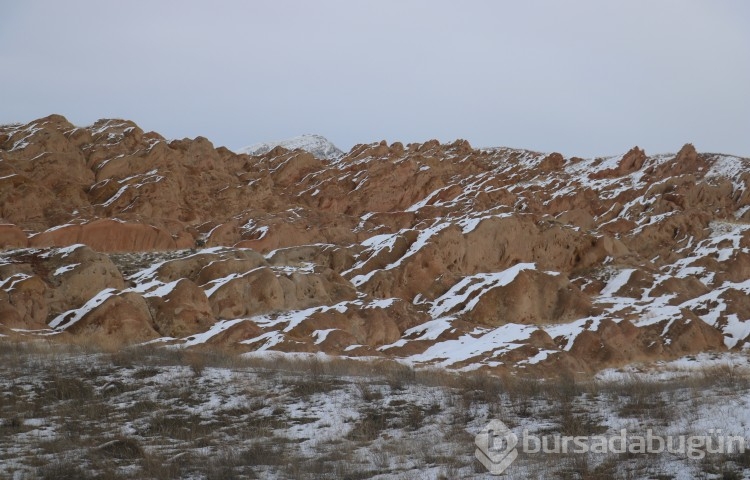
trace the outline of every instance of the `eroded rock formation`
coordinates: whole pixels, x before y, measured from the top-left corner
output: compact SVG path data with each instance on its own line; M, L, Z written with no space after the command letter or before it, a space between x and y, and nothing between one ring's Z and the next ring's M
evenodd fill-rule
M0 126L0 335L54 338L88 337L121 344L156 340L188 347L209 344L243 351L274 350L392 357L453 368L524 369L590 371L635 361L666 359L702 351L744 348L750 340L750 160L700 152L687 144L674 155L651 156L637 147L619 157L587 159L504 148L476 150L467 141L357 145L346 155L320 159L303 150L267 149L260 155L237 154L202 138L169 141L126 120L102 120L89 127L76 127L57 114L27 124Z

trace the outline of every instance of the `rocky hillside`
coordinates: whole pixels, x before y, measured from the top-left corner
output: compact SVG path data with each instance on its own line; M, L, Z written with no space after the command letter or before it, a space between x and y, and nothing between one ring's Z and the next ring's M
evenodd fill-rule
M103 120L82 129L55 115L26 124L0 126L0 301L0 335L124 343L156 341L185 347L222 346L242 352L272 350L399 358L412 363L460 369L527 369L552 374L561 370L589 372L636 361L669 359L701 352L745 348L750 340L750 159L699 152L687 144L676 154L650 156L637 147L618 157L586 159L504 148L476 150L465 141L358 145L338 159L320 159L305 151L274 148L262 155L236 154L203 138L169 141L126 120Z

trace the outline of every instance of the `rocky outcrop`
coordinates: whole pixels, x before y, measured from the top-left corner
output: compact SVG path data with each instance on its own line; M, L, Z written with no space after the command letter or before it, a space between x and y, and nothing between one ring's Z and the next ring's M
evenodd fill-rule
M0 224L0 249L24 248L28 246L28 239L25 233L18 227L12 224Z
M29 242L30 246L37 247L64 246L74 244L85 244L98 251L109 252L143 251L176 249L178 245L174 238L165 230L151 225L121 222L107 219L102 219L83 224L73 225L66 225L48 230L32 237ZM182 245L183 248L190 245Z
M588 330L577 337L570 350L571 359L578 363L584 372L608 366L616 366L635 361L642 362L674 359L698 351L716 351L724 348L722 334L686 310L684 317L667 325L659 324L644 328L639 328L626 319L618 323L608 320L602 322L596 330ZM661 331L666 327L669 329L669 336L665 338Z
M193 334L208 330L213 324L215 319L204 290L188 279L179 279L169 286L168 293L148 295L146 299L152 315L155 330L162 336L180 338L187 337Z
M48 314L48 307L44 299L47 292L47 285L37 276L21 273L5 278L2 283L4 295L0 295L4 304L3 310L7 311L7 326L30 330L44 328Z
M268 267L260 267L243 274L232 276L224 280L220 280L216 289L210 291L209 300L215 316L219 318L228 319L256 315L282 309L285 301L284 291L279 280Z
M49 315L56 315L71 309L78 308L101 291L107 289L124 289L125 283L119 270L107 255L96 252L84 245L77 246L58 249L50 249L41 255L43 259L43 263L37 267L36 271L49 287L46 299Z
M78 335L88 336L95 340L127 344L147 341L160 337L154 327L153 321L147 304L143 297L135 293L125 292L109 296L70 325L63 325L66 331Z
M77 336L119 344L155 339L192 348L221 346L241 351L274 350L404 358L418 364L463 368L593 371L630 362L659 360L709 350L743 349L750 340L750 283L750 159L701 153L688 143L675 155L650 156L637 146L621 156L588 159L505 148L475 149L467 141L411 143L383 141L357 145L348 154L318 155L289 144L238 155L203 138L168 140L127 120L109 119L79 128L57 114L25 124L0 126L0 334L59 338Z
M587 316L594 312L590 298L582 293L578 288L561 275L551 275L534 270L520 271L514 282L488 290L478 301L468 318L480 325L497 326L509 323L529 324L534 325L567 322Z
M639 170L643 167L647 159L645 151L636 146L625 154L617 163L615 167L603 169L590 174L588 178L595 179L612 178L621 177Z

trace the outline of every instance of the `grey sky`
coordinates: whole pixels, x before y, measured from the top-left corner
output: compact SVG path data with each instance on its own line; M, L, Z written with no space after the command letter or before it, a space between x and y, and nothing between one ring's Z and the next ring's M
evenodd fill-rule
M244 1L0 1L0 123L31 120L54 112L82 126L104 117L127 118L171 138L202 136L230 148L307 133L321 133L346 151L356 143L386 140L403 142L465 138L475 146L508 146L586 156L620 153L637 144L652 153L678 150L683 143L693 142L699 150L750 156L750 1L639 0L615 1Z

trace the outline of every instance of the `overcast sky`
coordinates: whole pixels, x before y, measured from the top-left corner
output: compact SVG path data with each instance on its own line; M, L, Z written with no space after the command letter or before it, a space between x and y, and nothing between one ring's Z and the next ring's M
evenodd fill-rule
M638 144L649 153L676 151L690 141L701 151L750 155L750 1L639 0L616 1L302 1L44 1L0 0L0 123L23 122L58 112L77 125L88 125L100 118L126 118L171 138L206 136L215 144L235 148L310 132L322 134L347 151L355 143L467 139L475 146L507 146L585 156L616 154Z

